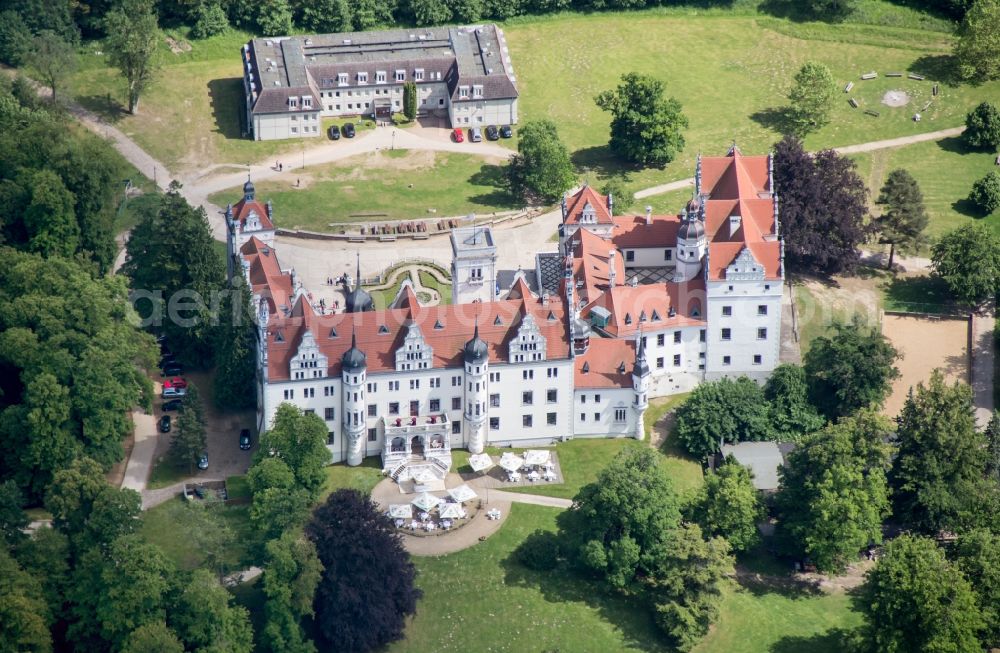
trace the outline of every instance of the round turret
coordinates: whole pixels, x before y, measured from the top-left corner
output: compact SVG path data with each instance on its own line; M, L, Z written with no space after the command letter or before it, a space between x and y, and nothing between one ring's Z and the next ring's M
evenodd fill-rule
M244 184L243 189L245 194L255 194L255 188L253 184L249 178Z
M366 368L366 356L356 345L356 341L352 336L352 347L344 353L341 361L343 370L349 372L355 372Z
M689 216L694 217L698 216L700 212L701 208L701 204L699 200L695 197L688 202L686 206L686 210Z
M681 223L678 233L678 238L691 241L698 240L704 237L705 233L704 224L700 219L690 218Z
M463 359L466 364L480 365L488 360L488 345L479 337L477 324L472 340L467 341L463 349Z

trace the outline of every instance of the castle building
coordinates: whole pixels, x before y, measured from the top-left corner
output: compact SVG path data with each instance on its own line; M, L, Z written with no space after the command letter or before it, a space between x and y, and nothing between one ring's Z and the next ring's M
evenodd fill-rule
M679 215L613 215L613 200L585 187L564 201L559 251L539 255L534 291L522 272L497 296L494 282L496 253L491 239L464 228L452 234L455 284L480 264L490 294L449 305L422 306L408 280L388 308L376 311L358 279L342 314L316 310L292 269L280 265L263 219L255 232L236 219L254 199L250 182L241 207L230 212L230 270L240 269L251 289L258 315L257 377L258 429L266 431L280 403L289 402L324 419L333 460L357 465L367 456L380 455L385 471L397 479L420 473L443 477L450 467L452 448L480 452L487 446L530 446L579 437L645 437L645 414L650 398L688 391L704 380L745 374L762 382L778 363L783 266L769 156L744 157L734 145L726 157L699 157L694 197Z
M494 24L476 26L419 28L317 35L257 38L246 43L241 50L246 131L256 140L266 140L322 136L321 117L354 116L385 118L404 111L404 84L412 82L417 89L417 114L446 116L453 127L516 124L518 119L515 78L503 32Z

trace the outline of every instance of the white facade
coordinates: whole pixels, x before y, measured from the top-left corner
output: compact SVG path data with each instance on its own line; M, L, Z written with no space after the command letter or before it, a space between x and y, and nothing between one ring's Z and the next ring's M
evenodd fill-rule
M275 140L306 137L316 137L324 135L319 111L304 113L290 113L256 114L252 115L253 125L253 133L256 140Z
M451 270L453 303L461 304L492 301L496 296L497 253L491 229L487 227L463 227L453 229L450 238L453 252Z

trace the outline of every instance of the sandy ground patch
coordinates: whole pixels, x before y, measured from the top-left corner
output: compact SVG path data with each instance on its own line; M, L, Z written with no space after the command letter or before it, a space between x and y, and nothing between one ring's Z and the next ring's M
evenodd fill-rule
M884 413L890 416L897 416L904 403L909 389L919 382L926 382L934 369L941 369L948 383L959 381L970 383L970 366L968 346L970 328L968 319L918 317L918 316L887 315L883 317L882 331L899 351L902 357L896 362L901 376L893 383L892 392L886 403Z

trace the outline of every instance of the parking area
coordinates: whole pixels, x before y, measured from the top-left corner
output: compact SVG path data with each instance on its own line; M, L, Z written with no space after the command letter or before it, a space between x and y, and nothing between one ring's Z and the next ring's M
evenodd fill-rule
M194 478L223 480L229 476L247 473L258 444L258 438L254 430L255 416L253 410L221 410L214 405L213 374L206 372L191 372L183 375L189 384L196 384L204 406L206 421L207 447L209 466L207 470L195 470ZM159 433L155 456L157 460L166 457L169 450L171 434ZM248 451L240 450L238 442L239 433L244 427L251 430L253 447ZM161 407L163 400L157 395L154 402L156 419L159 420L163 413ZM176 420L176 412L171 412L172 417Z

